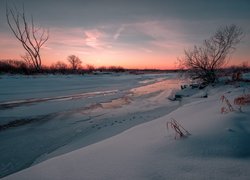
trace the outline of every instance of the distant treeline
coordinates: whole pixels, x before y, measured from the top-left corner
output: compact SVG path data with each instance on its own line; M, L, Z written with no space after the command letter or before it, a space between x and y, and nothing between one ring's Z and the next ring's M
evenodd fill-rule
M0 60L0 74L22 74L26 75L41 74L88 74L107 73L111 73L128 72L132 74L152 73L167 72L176 72L180 70L168 70L148 69L127 69L120 66L107 66L95 67L92 65L86 65L86 67L80 67L76 69L73 69L69 66L63 62L58 62L49 66L42 66L42 68L38 71L30 65L26 64L23 60L17 60L10 59L6 60Z
M147 69L127 69L120 66L111 66L107 67L103 66L99 67L95 67L92 65L86 65L86 67L80 67L76 69L73 69L65 63L60 61L50 66L42 66L41 70L38 71L30 65L27 65L24 61L20 60L17 60L10 59L6 60L0 60L0 74L22 74L26 75L41 74L88 74L109 73L113 73L128 72L132 74L154 73L173 72L184 72L187 70L175 69L171 70ZM228 67L229 68L219 69L218 71L225 75L226 74L230 74L230 73L239 71L242 72L250 72L250 65L249 67L246 63L241 65Z

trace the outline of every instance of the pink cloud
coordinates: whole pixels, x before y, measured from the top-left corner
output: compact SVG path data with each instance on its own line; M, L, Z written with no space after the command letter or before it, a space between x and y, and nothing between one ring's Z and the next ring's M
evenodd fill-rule
M92 30L88 30L84 31L84 41L85 45L86 45L95 49L100 49L107 46L106 45L106 44L104 40L105 34L102 32L96 29L90 29Z
M113 34L113 39L117 40L121 34L123 30L124 31L125 30L125 26L123 23L118 29L114 35Z

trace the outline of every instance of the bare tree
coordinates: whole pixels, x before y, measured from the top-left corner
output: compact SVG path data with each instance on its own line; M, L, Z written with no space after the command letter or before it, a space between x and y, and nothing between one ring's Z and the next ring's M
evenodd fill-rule
M243 36L243 32L242 32L241 28L235 25L228 26L222 27L216 31L214 35L209 38L210 39L205 40L202 46L196 46L191 50L184 50L184 58L180 59L181 65L185 68L189 70L190 74L193 79L199 79L208 84L215 82L217 78L216 71L223 67L227 62L227 57L235 50L236 46L241 40Z
M22 45L26 52L25 56L23 56L24 60L29 60L27 61L32 62L33 67L38 71L41 69L42 61L40 54L40 50L43 45L45 44L49 37L49 33L48 30L40 27L35 27L33 20L33 17L31 17L31 22L29 23L26 18L24 7L23 7L22 11L19 11L16 7L12 8L6 6L6 12L7 22L16 39L20 41Z
M26 52L23 56L22 54L21 57L25 63L27 67L32 68L34 68L34 66L30 55Z
M70 55L70 57L69 55L67 59L71 66L73 70L77 70L80 66L82 62L79 57L78 57L74 55Z

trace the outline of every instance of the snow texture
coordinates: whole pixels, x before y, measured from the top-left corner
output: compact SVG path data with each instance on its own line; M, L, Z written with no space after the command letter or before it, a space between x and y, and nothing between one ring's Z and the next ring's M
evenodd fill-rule
M249 179L250 175L250 140L249 136L250 130L250 118L249 120L250 108L249 104L241 108L243 112L239 112L237 106L233 104L233 99L245 93L250 93L249 89L249 85L243 83L235 85L219 85L215 87L209 87L204 90L195 92L190 88L182 92L186 95L181 102L181 106L168 114L150 121L131 128L117 135L63 155L55 157L35 165L29 168L4 178L10 180L14 179L25 180L33 179L42 180L46 179L50 180L69 179L99 179L103 180L118 179L133 179L137 180L144 179L232 179ZM167 132L166 124L171 118L175 119L186 129L192 134L188 137L175 139L175 133L171 129ZM221 108L227 105L220 100L222 95L228 98L235 110L222 115ZM144 91L136 88L135 92L141 95ZM203 94L204 92L209 96L205 99ZM142 99L149 100L144 95ZM191 91L188 97L187 91ZM153 95L154 103L156 97ZM136 108L138 104L132 107ZM178 94L182 94L181 90Z

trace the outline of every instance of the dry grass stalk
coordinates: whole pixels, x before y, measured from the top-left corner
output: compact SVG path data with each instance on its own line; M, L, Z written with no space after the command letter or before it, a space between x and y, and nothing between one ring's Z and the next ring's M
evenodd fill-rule
M186 136L191 135L185 128L182 128L184 127L180 125L176 120L172 118L170 122L169 120L166 124L167 129L168 131L170 127L171 128L175 131L175 138L176 140L178 136L180 138L184 137L188 137Z
M242 112L242 106L250 104L250 94L246 94L242 95L234 99L234 104L239 106L239 111Z
M222 107L221 109L221 113L226 113L235 111L232 105L227 98L223 95L221 97L221 101L226 103L227 107Z
M234 99L234 104L237 105L241 106L245 105L250 104L250 94L245 94L247 95L243 95L238 97Z
M222 107L221 110L221 114L224 114L225 112L225 114L229 112L229 111L226 107Z

